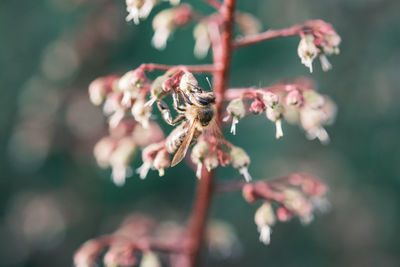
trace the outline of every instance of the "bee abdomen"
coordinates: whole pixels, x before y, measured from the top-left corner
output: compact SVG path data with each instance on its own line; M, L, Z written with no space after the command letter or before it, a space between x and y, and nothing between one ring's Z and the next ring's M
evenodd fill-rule
M166 146L167 150L170 154L177 152L176 151L183 142L184 139L187 133L187 129L185 129L185 126L181 124L181 125L177 127L171 132L167 138L166 142Z

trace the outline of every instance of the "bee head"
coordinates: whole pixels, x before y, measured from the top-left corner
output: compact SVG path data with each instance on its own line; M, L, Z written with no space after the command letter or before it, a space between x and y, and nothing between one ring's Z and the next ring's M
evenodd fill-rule
M215 102L215 94L212 92L204 92L196 94L193 95L194 97L200 105L205 106L216 103Z

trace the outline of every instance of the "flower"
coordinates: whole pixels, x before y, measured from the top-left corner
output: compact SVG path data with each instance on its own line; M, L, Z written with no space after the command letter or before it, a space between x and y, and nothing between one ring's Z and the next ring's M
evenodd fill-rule
M155 253L149 251L145 251L147 252L144 252L140 263L139 267L161 267L162 265L160 261L160 260Z
M211 45L211 42L207 25L205 22L199 22L195 27L193 31L194 39L195 37L195 42L194 53L196 57L200 59L204 58L207 54Z
M266 115L268 119L274 122L275 122L276 130L276 139L278 139L283 136L282 123L283 112L284 110L282 106L283 105L276 105L275 107L271 108L272 107L267 107L266 111Z
M129 165L132 158L137 149L137 146L131 137L125 137L118 141L117 146L111 154L109 161L112 168L112 178L115 184L119 186L124 185L126 177L128 177L133 173Z
M165 148L164 143L165 142L162 142L158 143L154 143L149 145L143 149L142 153L142 157L143 163L136 171L139 175L141 179L142 179L146 178L147 174L150 169L156 169L159 171L159 175L162 176L165 168L169 167L169 159L166 158L165 154L161 154L158 156L159 152L164 153ZM156 161L157 167L155 165L155 161L157 157L158 155L157 163Z
M230 132L234 135L236 134L236 125L238 124L239 120L245 116L245 108L243 102L244 101L240 98L232 100L228 105L227 108L228 115L223 119L223 121L227 121L232 118L232 124Z
M300 122L302 127L306 132L306 137L311 140L318 138L322 144L326 144L330 142L329 136L323 126L326 125L330 125L334 121L336 114L337 108L333 101L326 97L313 93L315 94L307 95L307 98L311 101L307 101L307 105L301 109L300 114Z
M305 23L304 31L300 34L301 38L298 49L298 54L301 59L303 64L310 68L310 72L312 72L312 62L318 55L320 60L323 71L329 71L332 67L328 60L326 56L334 54L339 54L339 46L341 42L341 38L335 31L331 25L321 20L315 20L313 21L309 21Z
M248 171L248 167L250 163L250 159L246 152L241 148L233 146L231 149L230 153L231 159L231 163L234 168L239 170L239 171L244 177L246 181L247 182L251 182L252 178Z
M145 106L149 106L153 105L155 101L164 97L165 95L165 91L163 87L164 81L169 77L166 75L160 75L162 76L158 76L152 83L150 89L150 100L146 102Z
M163 10L154 17L152 25L154 30L154 35L152 39L152 43L155 48L161 50L165 49L167 41L175 29L179 26L186 24L190 18L191 14L191 10L190 6L186 5L180 5L179 7L173 8Z
M303 224L307 224L311 222L313 218L313 214L312 213L313 209L312 205L308 202L307 198L298 190L290 188L285 188L282 193L283 193L284 197L283 203L285 207L286 208L290 211L299 216L300 220Z
M209 172L214 169L218 167L219 163L219 162L218 158L217 153L213 152L209 153L208 153L204 159L204 165Z
M197 166L196 177L200 179L201 177L201 171L203 166L204 160L209 151L207 142L203 140L199 140L193 148L191 154L191 158L194 164L195 163Z
M117 77L113 75L110 75L112 76L102 77L97 79L92 82L89 86L89 96L92 103L97 106L101 105L108 94L112 92L113 88L113 84Z
M299 107L303 104L304 100L303 101L303 97L300 91L296 89L295 89L293 90L292 90L287 94L285 99L286 105L290 106Z
M140 123L144 128L148 128L149 126L149 120L151 116L151 107L145 105L146 103L144 98L137 98L132 107L131 112L136 121Z
M146 19L155 5L158 3L158 0L126 0L127 10L129 14L126 18L126 22L127 21L133 20L135 24L139 24L139 19Z
M242 12L236 12L235 17L235 19L239 27L241 33L245 36L253 35L258 33L262 30L262 26L260 22L256 17L251 14Z
M170 167L170 156L166 149L161 149L157 154L154 160L154 161L153 165L156 170L158 170L159 174L159 176L164 176L165 170L166 168Z
M302 37L298 46L298 54L301 60L302 64L309 68L311 73L313 72L313 68L312 66L313 60L318 56L319 52L318 48L314 45L314 39L313 35L307 34L303 37Z
M259 207L255 214L255 215L254 219L260 234L260 241L267 245L270 243L271 227L275 224L276 220L275 216L274 211L271 204L268 202L264 202L262 206Z
M262 95L262 99L264 103L267 107L274 108L279 102L279 98L277 94L270 92L263 92Z
M135 69L137 70L130 71L125 74L119 79L117 87L119 91L123 92L123 96L121 102L122 105L126 107L130 107L132 105L132 101L136 99L138 97L143 86L147 81L147 78L143 70L139 69Z

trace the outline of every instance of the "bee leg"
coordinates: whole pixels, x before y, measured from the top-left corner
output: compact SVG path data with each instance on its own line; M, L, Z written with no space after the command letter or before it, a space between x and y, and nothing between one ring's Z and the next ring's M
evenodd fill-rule
M172 119L171 111L170 110L168 106L164 101L160 100L157 101L157 106L160 111L162 115L163 120L170 125L174 126L178 124L180 122L185 119L185 116L182 114L177 117L174 119Z
M191 102L190 98L185 92L181 91L180 92L182 95L186 103L190 105L193 105L192 100Z
M186 106L182 105L180 105L180 101L179 96L177 92L173 92L172 94L173 100L173 106L175 110L179 113L185 113L186 109Z

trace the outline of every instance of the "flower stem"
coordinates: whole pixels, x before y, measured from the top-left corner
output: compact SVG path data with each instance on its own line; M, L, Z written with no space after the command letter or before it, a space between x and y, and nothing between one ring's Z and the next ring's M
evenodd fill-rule
M228 85L229 76L232 52L232 44L234 24L234 17L236 0L225 0L220 9L223 22L221 32L221 43L212 45L218 45L220 49L216 50L220 53L213 55L214 61L214 65L216 68L213 74L213 83L214 92L216 95L216 106L217 112L216 117L218 122L221 122L222 111L224 98L224 92ZM202 176L199 182L192 214L190 221L188 233L190 250L189 263L191 267L199 266L199 258L202 241L203 241L208 211L214 191L214 183L215 171L209 173L203 166Z

